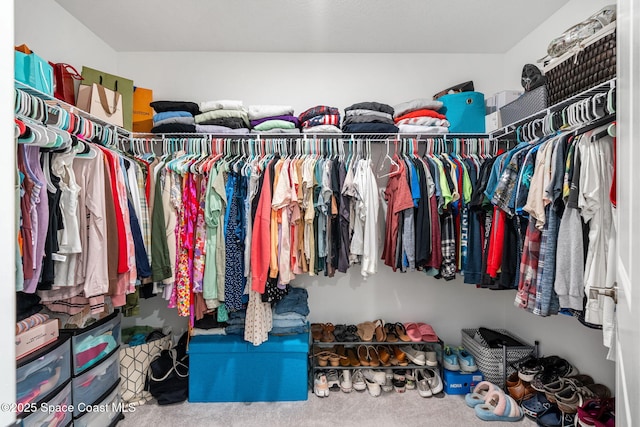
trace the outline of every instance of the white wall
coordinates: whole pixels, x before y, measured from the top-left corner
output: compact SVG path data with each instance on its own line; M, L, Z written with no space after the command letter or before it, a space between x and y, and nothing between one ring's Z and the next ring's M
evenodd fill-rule
M26 44L36 53L43 58L53 62L61 62L71 64L80 72L83 65L113 73L117 72L117 57L116 52L57 3L52 0L20 0L15 2L15 45ZM114 31L118 31L115 24Z
M0 389L0 402L9 403L15 402L16 396L15 375L15 323L16 319L15 308L15 222L5 218L14 218L15 214L15 150L11 149L14 139L14 127L13 123L14 101L13 64L14 60L13 39L13 2L0 2L0 38L0 63L6 64L0 68L0 139L5 142L5 152L0 158L0 192L3 196L3 201L0 205L0 218L6 219L0 222L0 255L0 278L4 285L0 287L0 298L3 302L3 308L0 312L0 346L4 347L0 354L0 372L2 376L2 385ZM12 411L0 410L0 425L6 426L14 421L15 415Z
M343 109L354 103L364 101L378 101L391 105L419 97L430 97L438 91L460 82L474 80L477 91L492 94L502 86L496 78L501 69L502 55L393 54L328 54L282 53L136 52L118 54L118 70L121 75L133 79L136 85L153 89L155 100L187 100L195 102L218 99L240 99L246 104L281 104L293 106L297 114L316 104L326 104Z
M504 55L503 81L505 88L522 88L520 81L523 66L528 63L536 64L542 70L542 64L535 62L546 55L548 45L554 38L558 37L566 30L597 12L608 4L615 4L617 0L571 0L553 15L518 43Z

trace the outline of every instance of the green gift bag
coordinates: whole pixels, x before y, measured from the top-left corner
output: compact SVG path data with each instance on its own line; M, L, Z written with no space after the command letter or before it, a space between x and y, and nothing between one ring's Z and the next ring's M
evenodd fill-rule
M101 85L108 89L118 92L121 97L121 101L123 117L123 127L128 130L132 131L133 113L133 102L134 84L133 80L128 79L84 66L81 74L83 78L82 85L87 85L91 86L94 83Z

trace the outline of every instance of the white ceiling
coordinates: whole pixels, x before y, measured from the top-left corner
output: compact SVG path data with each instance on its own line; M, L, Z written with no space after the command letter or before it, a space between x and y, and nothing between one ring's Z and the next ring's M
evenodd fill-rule
M247 0L55 0L115 50L120 52L163 51L278 52L415 53L504 53L566 3L566 0Z

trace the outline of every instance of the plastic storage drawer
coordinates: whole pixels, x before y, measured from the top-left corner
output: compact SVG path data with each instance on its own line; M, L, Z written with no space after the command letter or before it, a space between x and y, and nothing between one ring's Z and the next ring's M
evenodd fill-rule
M115 425L122 417L123 405L120 396L119 381L114 388L108 394L103 400L98 403L83 408L85 411L82 416L74 419L74 427L107 427Z
M77 375L94 366L102 361L116 348L120 345L120 314L116 312L86 328L80 329L63 329L60 333L72 335L73 363L73 374Z
M46 401L48 396L56 392L58 388L70 378L71 354L70 339L61 336L57 341L46 346L25 358L21 360L18 364L16 375L16 403L21 404Z
M80 416L82 407L95 404L114 384L118 382L119 376L119 351L115 351L110 357L83 374L72 379L73 389L74 416Z
M65 426L69 424L72 419L72 413L70 409L72 404L71 383L69 382L62 390L47 402L38 405L38 411L30 414L22 420L22 427L28 427L57 426Z

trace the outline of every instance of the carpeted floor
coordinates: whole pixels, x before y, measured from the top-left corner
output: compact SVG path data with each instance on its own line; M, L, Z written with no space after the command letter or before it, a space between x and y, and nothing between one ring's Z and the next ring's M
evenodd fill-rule
M309 427L333 425L342 427L375 426L391 427L396 426L444 427L509 426L536 427L536 423L526 418L517 423L503 422L485 422L476 417L474 410L466 406L463 396L447 396L443 398L421 398L415 389L402 394L394 392L384 393L379 398L373 398L366 391L349 393L333 392L326 398L319 398L310 393L307 401L295 402L219 403L185 403L167 406L159 406L153 402L137 407L135 411L125 414L125 419L118 424L119 427L204 426L270 427L274 426L293 427Z

